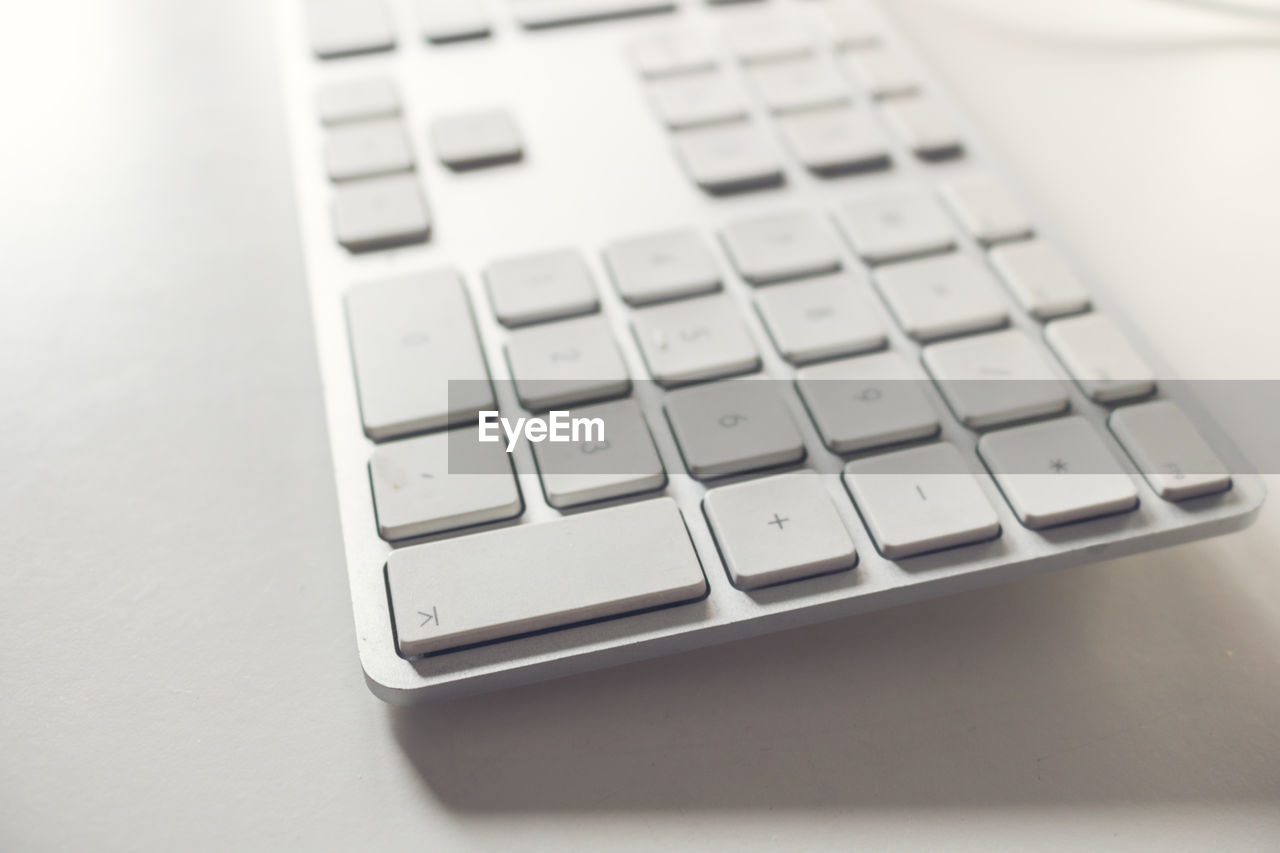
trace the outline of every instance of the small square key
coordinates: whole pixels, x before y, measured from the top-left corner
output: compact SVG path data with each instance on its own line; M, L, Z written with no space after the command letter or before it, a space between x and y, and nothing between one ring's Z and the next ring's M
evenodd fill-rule
M572 409L569 414L573 418L600 419L604 428L604 440L584 436L578 441L533 443L533 450L548 503L557 508L564 508L658 490L665 486L667 478L640 407L632 400L617 401Z
M414 166L413 154L402 122L397 117L350 123L331 128L325 133L325 159L329 178L335 182L412 170Z
M494 313L503 325L514 327L596 312L600 306L592 277L579 253L572 250L555 250L500 260L491 264L484 273Z
M1053 321L1046 327L1045 337L1068 371L1090 398L1101 404L1145 396L1154 392L1156 387L1154 374L1117 326L1104 314L1090 313Z
M385 118L399 115L401 108L399 93L391 81L383 78L369 78L327 84L318 91L317 102L318 113L322 124L329 126L349 122L378 118Z
M513 330L508 339L507 354L516 391L522 405L531 412L625 395L631 387L628 371L612 335L608 322L602 316L594 315Z
M855 252L870 264L879 264L949 250L955 245L954 232L951 223L936 201L923 195L902 194L864 201L854 201L843 204L837 210L837 223Z
M789 473L713 489L704 496L703 508L733 584L742 589L752 589L853 567L857 560L854 544L820 476L812 473Z
M719 290L722 278L716 263L703 238L693 230L676 230L614 242L605 250L605 259L619 293L627 303L634 306L686 297Z
M432 222L430 213L415 174L402 174L344 182L335 188L333 204L334 227L338 242L352 252L366 251L428 240Z
M742 95L723 72L713 70L704 72L658 79L649 84L649 95L659 119L670 129L680 129L741 119L747 117L747 107Z
M308 0L306 9L310 46L319 58L333 58L363 53L390 50L395 46L394 30L385 3L381 0Z
M709 193L720 194L765 188L782 184L784 179L780 157L776 149L757 127L747 121L730 124L685 130L675 134L676 154L692 180Z
M1026 527L1040 529L1095 517L1130 511L1138 506L1138 495L1134 483L1086 419L1074 416L1060 419L987 433L978 441L979 452L1012 508Z
M374 451L369 467L380 537L392 541L512 518L522 514L523 504L509 459L502 444L478 442L475 424L458 429L381 445Z
M794 365L883 348L886 341L885 331L865 290L867 286L846 273L812 280L780 285L761 290L757 297L757 308L780 354Z
M634 38L629 47L632 61L643 77L651 78L708 70L716 66L716 58L710 40L700 33L686 30L668 30L644 34Z
M923 349L922 360L958 419L971 429L983 429L1017 421L1056 414L1067 410L1070 404L1066 385L1035 343L1020 330L1008 329L1001 331L933 344Z
M796 375L797 388L825 444L835 453L850 453L932 437L940 430L940 421L922 390L928 381L919 369L894 352L883 352L802 368Z
M737 379L676 390L667 395L666 409L669 422L687 468L692 476L701 480L716 478L761 469L797 463L806 456L803 441L774 382L769 380Z
M844 54L845 61L854 79L862 89L874 98L884 98L909 94L918 90L918 81L910 68L895 54L883 47L854 51Z
M739 315L737 306L725 295L716 295L640 309L634 312L633 330L651 376L659 384L669 387L756 371L760 364L759 352Z
M1231 487L1231 479L1224 464L1200 434L1181 408L1170 400L1158 400L1115 410L1110 416L1109 425L1155 492L1166 501L1179 501L1225 491Z
M845 103L850 100L850 91L846 82L829 62L809 57L765 63L751 68L749 74L756 91L769 109L777 114Z
M1048 243L1042 240L1030 240L1025 242L995 247L988 253L991 263L1021 307L1038 320L1046 320L1087 310L1090 305L1089 296L1061 255Z
M779 126L787 145L796 158L814 174L825 176L887 168L890 164L889 149L878 126L866 111L843 106L831 108L805 111L780 117Z
M990 540L1000 535L1001 529L997 515L978 480L954 445L943 442L852 461L844 469L845 482L880 551L889 559L898 559Z
M767 12L740 16L725 26L725 36L734 55L744 63L762 62L803 55L812 52L814 44L813 36L797 19Z
M431 132L435 153L442 163L453 170L467 170L518 161L523 158L523 146L520 134L515 122L509 113L503 110L486 110L440 117L432 123Z
M836 271L842 266L837 247L826 225L813 214L800 212L788 212L732 222L723 233L722 238L729 255L740 275L749 282L756 285Z
M941 186L940 193L944 201L969 234L986 246L1025 238L1032 234L1033 226L1028 216L998 180L989 175L975 174L951 179Z
M904 331L916 340L926 341L1004 326L1008 319L1005 299L991 274L969 256L958 254L950 254L878 268L873 275L876 284Z
M953 122L934 101L922 96L893 98L882 105L882 112L887 122L900 141L920 158L927 161L944 160L960 155L963 150L963 143L958 130Z
M419 23L423 37L429 42L437 44L487 37L491 32L489 17L485 10L482 0L417 0L416 9Z
M857 3L846 0L832 0L823 4L823 10L826 20L828 33L836 47L847 49L863 49L876 46L880 41L880 35L877 29Z

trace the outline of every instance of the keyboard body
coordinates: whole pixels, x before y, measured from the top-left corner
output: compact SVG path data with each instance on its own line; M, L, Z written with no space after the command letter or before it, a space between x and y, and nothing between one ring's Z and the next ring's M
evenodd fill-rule
M278 0L278 30L285 111L292 137L296 194L339 498L360 660L373 693L394 704L438 700L571 674L943 595L1064 567L1169 546L1242 528L1255 517L1265 491L1192 400L1177 399L1232 471L1231 489L1210 499L1171 503L1155 494L1106 424L1113 407L1096 404L1068 381L1071 412L1088 420L1132 477L1140 499L1132 511L1037 531L1023 525L991 476L977 478L999 520L1000 536L988 542L895 560L883 556L838 474L849 457L830 453L791 384L797 368L780 356L754 305L759 292L736 275L719 236L730 222L782 212L809 211L828 221L839 204L909 190L933 193L942 182L977 171L1000 179L1030 216L1038 236L1054 244L1086 283L1093 309L1113 318L1158 377L1169 375L1089 277L1087 264L1058 239L1051 219L1027 198L927 64L873 5L863 8L884 46L908 66L924 91L946 110L963 140L963 155L935 162L919 158L888 132L892 168L827 178L807 172L783 147L783 184L753 191L714 196L697 187L673 154L672 133L660 123L628 48L637 35L676 28L704 34L716 45L718 64L746 95L752 120L768 130L777 126L721 37L727 23L767 6L812 26L824 56L837 50L823 38L820 3L774 1L725 6L682 0L674 12L534 31L518 25L508 6L489 5L490 37L447 44L426 43L410 3L389 2L395 49L337 59L317 59L308 46L305 2ZM386 565L393 550L486 533L487 527L433 534L390 544L379 536L368 463L378 444L364 433L343 300L353 286L446 267L457 269L468 290L483 351L504 411L519 410L502 383L510 374L505 349L510 331L494 315L484 283L484 269L499 259L563 247L578 250L587 261L605 317L632 376L668 478L661 494L676 500L706 578L706 594L696 600L426 656L406 657L399 651L389 601ZM806 449L804 468L818 470L859 555L854 568L749 591L733 585L702 507L709 485L688 475L664 412L664 392L651 384L631 326L636 311L621 299L602 258L603 248L618 239L687 227L703 235L723 275L723 286L759 350L761 374L777 378ZM317 118L316 91L328 82L373 78L391 79L399 90L418 181L434 217L429 240L397 248L353 254L334 240L333 185L326 176L325 131ZM427 127L438 116L499 107L514 116L523 137L524 157L499 168L454 172L437 161ZM529 445L521 444L512 456L524 506L519 518L489 527L536 525L567 516L547 502ZM941 426L933 441L951 442L979 472L978 432L962 425L936 389L926 389ZM922 349L880 300L874 306L891 350L918 365ZM1009 325L1041 343L1044 324L1009 302ZM986 249L955 225L955 252L986 264ZM851 270L867 266L840 240L841 262ZM855 107L873 110L870 99L855 93ZM530 554L532 567L556 558ZM608 505L652 498L652 493Z

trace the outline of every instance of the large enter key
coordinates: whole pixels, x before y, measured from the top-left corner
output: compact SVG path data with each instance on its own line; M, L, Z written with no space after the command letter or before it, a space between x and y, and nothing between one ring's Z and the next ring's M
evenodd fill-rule
M400 653L406 656L420 655L702 598L708 587L676 502L666 497L552 521L513 527L397 550L388 557L386 570Z

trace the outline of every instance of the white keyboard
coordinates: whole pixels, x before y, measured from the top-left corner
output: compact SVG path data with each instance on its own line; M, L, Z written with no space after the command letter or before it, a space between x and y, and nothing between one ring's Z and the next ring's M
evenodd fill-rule
M842 0L725 4L688 0L279 0L279 47L301 225L330 429L361 662L373 692L390 702L419 702L510 686L851 614L1240 529L1257 514L1264 487L1116 313L921 60L874 5ZM558 410L585 427L563 441L538 441L531 418L553 433ZM507 419L495 442L478 442L488 411Z

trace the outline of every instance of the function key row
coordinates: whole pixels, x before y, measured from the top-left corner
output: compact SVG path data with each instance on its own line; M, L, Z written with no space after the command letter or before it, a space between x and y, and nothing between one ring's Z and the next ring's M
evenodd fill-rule
M326 60L392 50L396 44L396 35L387 4L382 0L305 0L309 42L312 51L318 58ZM490 19L481 0L416 0L414 7L421 35L428 43L441 44L487 37L491 32Z

